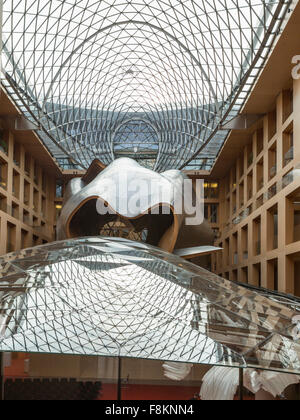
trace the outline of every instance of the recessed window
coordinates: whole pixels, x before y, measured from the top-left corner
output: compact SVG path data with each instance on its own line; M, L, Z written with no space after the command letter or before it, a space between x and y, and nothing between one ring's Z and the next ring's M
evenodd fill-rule
M6 213L8 212L7 205L7 197L1 194L0 195L0 210Z
M217 199L219 196L219 183L217 182L208 182L204 184L205 194L205 199Z
M16 250L16 226L10 223L8 223L7 226L7 251L8 253L13 252Z
M31 225L31 220L29 212L25 210L23 210L23 223L29 225Z
M282 121L283 125L286 121L291 115L293 111L293 89L288 89L290 90L285 90L283 93L283 113L282 117L283 117Z
M252 199L253 195L253 173L251 170L251 172L247 177L247 199L250 200Z
M267 241L268 251L279 248L278 247L278 205L274 206L268 210L267 215Z
M8 144L5 137L5 132L2 130L0 130L0 152L5 153L3 154L8 155Z
M263 150L264 146L264 134L263 129L261 129L257 131L257 158Z
M269 141L275 136L277 129L277 111L276 109L274 110L268 114L268 135Z
M275 143L269 150L268 154L269 162L269 180L276 176L277 172L277 144Z
M260 191L264 186L264 159L262 158L258 163L256 166L257 170L257 191Z
M63 196L63 183L60 181L56 183L56 197L58 198L62 198Z
M20 175L17 171L13 170L13 189L12 191L14 196L19 199L20 195Z
M248 226L246 226L242 228L242 235L241 239L242 243L241 242L243 257L244 260L247 260L249 255L248 252Z
M212 204L210 207L210 222L213 224L217 224L218 222L218 212L219 208L218 204Z
M30 245L29 236L29 232L25 230L22 229L21 232L21 248L24 249L29 247Z
M291 124L289 128L283 133L283 166L285 166L289 164L294 158L294 141L293 124Z
M240 208L244 206L245 203L244 198L244 182L242 182L239 186L239 206Z
M29 182L28 183L25 179L24 184L24 204L27 206L31 205L30 204L30 190L31 190Z
M16 166L20 167L21 159L21 148L19 144L15 142L14 147L14 153L13 157L14 163Z
M254 265L253 266L253 285L257 287L261 287L262 286L261 269L261 264L259 263Z
M238 162L239 180L244 174L244 154L242 154L239 159Z
M42 209L41 214L42 218L46 219L47 215L47 202L45 197L42 197Z
M43 192L46 192L47 188L47 178L45 173L43 170L42 175L42 188Z
M247 147L247 164L248 168L252 165L254 160L253 147L253 143L251 142Z
M33 199L34 197L33 204L33 210L37 213L39 210L39 194L38 189L37 191L34 187L34 195Z
M7 185L8 167L7 162L4 162L6 161L0 159L0 187L5 190L7 190Z
M253 250L254 256L260 255L261 253L261 217L259 217L255 219L253 223Z
M268 289L278 291L278 285L279 287L278 280L278 259L274 259L267 262L267 275Z
M39 168L35 162L34 167L34 183L37 185L39 185Z
M248 276L248 267L243 267L241 271L241 282L247 284L248 284L249 281Z
M233 265L238 265L239 260L238 255L238 235L236 232L232 237L232 243L233 261Z
M35 235L34 234L32 238L33 246L35 246L39 245L39 237Z
M29 177L31 176L31 157L27 152L25 155L25 166L24 171L25 169L25 175Z
M14 203L12 203L12 215L15 219L19 219L20 217L20 208L18 204Z

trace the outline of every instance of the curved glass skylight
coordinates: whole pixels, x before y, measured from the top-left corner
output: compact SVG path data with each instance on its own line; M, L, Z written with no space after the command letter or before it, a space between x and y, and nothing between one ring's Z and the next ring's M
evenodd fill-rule
M148 123L159 135L158 151L155 158L155 170L182 168L197 155L212 160L220 148L226 134L217 134L218 125L240 110L258 73L263 65L291 1L263 0L125 0L54 0L47 2L40 0L4 0L3 28L5 85L27 117L39 123L44 141L54 156L58 158L68 157L85 168L96 156L108 165L114 158L114 141L117 131L126 122L138 120ZM145 150L141 148L138 153L144 154Z
M300 311L300 302L295 298L262 292L256 293L215 275L180 258L148 245L119 238L91 237L52 243L8 255L0 258L0 351L35 353L120 357L234 367L272 370L300 374L300 340L297 336L297 321Z

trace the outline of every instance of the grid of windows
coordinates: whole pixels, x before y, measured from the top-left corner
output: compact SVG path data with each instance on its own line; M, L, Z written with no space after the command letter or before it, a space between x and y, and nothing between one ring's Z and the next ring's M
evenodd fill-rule
M220 202L220 213L222 217L220 221L221 238L216 243L225 250L215 260L213 265L220 276L227 274L231 280L247 283L300 296L299 270L300 216L300 178L299 163L300 151L294 143L294 126L297 114L293 108L294 98L293 89L289 89L278 96L274 110L264 117L262 122L263 128L256 129L249 138L249 143L241 152L240 156L232 166L227 177L220 181L220 188L223 193Z
M1 234L0 253L3 254L54 240L54 186L55 180L45 172L26 150L22 144L16 141L13 134L7 130L1 132L0 161L0 216Z

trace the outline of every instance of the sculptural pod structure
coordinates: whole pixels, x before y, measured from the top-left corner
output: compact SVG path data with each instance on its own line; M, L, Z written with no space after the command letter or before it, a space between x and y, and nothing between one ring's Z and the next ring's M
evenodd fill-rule
M198 224L187 225L186 220L192 215L186 213L185 201L199 207L199 198L193 189L185 189L184 184L188 177L178 170L171 170L160 174L139 165L136 161L126 158L122 158L115 161L106 168L98 160L94 161L84 177L72 179L67 186L61 215L58 222L57 229L58 239L72 238L97 235L119 237L140 241L156 246L169 252L187 246L191 247L212 244L214 235L207 222L203 220ZM181 202L181 211L176 210L178 206Z

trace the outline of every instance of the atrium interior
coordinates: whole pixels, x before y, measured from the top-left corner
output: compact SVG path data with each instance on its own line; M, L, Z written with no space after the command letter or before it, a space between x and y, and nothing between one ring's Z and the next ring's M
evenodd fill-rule
M300 4L299 0L131 0L51 0L0 0L1 32L0 167L0 400L186 400L247 399L251 400L300 399ZM199 206L203 218L192 221Z

